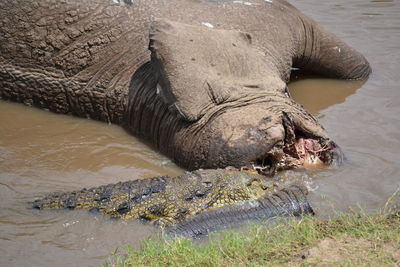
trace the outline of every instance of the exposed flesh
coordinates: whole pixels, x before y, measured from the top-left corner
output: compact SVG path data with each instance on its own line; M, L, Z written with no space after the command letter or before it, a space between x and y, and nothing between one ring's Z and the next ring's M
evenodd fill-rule
M283 144L277 144L267 153L259 159L252 163L251 168L258 171L260 174L269 175L273 175L276 171L293 168L297 168L302 166L309 167L322 166L320 165L329 164L327 154L329 154L332 149L331 145L325 145L323 140L311 137L306 137L301 133L295 131L295 127L292 125L285 125L285 129L286 135Z

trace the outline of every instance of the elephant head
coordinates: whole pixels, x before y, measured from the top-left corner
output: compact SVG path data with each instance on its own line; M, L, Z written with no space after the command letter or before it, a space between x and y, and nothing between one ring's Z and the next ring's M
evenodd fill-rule
M277 170L310 164L340 164L344 158L340 149L328 136L324 129L311 114L291 99L283 74L277 64L280 54L266 53L253 44L251 34L229 30L217 30L162 20L154 23L150 31L150 39L151 61L142 66L134 75L130 86L128 116L129 127L134 133L144 137L150 137L152 142L164 153L171 156L179 164L189 169L226 167L252 167L264 173L272 173Z

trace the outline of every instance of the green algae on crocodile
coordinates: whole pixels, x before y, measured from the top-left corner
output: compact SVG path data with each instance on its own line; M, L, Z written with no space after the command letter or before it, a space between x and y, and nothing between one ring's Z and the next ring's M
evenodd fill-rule
M278 185L274 184L272 179L259 174L255 171L239 171L235 169L218 169L216 170L200 170L189 172L177 177L160 176L146 179L123 182L70 192L51 194L34 202L33 207L40 209L78 209L95 210L114 218L120 218L125 220L134 219L141 219L156 224L171 225L182 222L189 218L201 213L223 207L253 202L274 195L280 189ZM279 211L277 216L285 212ZM273 197L269 201L274 202Z

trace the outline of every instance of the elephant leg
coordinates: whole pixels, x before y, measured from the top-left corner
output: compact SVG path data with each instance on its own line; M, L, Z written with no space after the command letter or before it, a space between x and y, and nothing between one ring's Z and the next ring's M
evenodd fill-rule
M35 106L44 109L63 114L70 114L81 117L85 117L107 122L121 123L126 110L127 98L127 93L119 92L116 90L105 90L102 88L88 88L87 83L77 81L73 79L59 76L42 71L22 68L9 64L0 64L0 99L23 103L29 106Z
M142 34L148 26L147 19L136 23L137 10L126 5L119 5L111 1L94 0L84 1L75 0L67 1L41 1L17 0L0 2L0 99L18 102L63 114L67 114L120 124L126 111L128 84L133 73L138 67L149 59L147 50L143 48L147 42L146 36Z

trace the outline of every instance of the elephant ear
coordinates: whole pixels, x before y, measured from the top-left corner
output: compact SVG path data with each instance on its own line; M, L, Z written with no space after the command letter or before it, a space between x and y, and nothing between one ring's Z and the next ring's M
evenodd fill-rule
M151 61L158 75L157 92L170 109L177 111L185 121L197 121L212 108L225 102L231 102L248 95L261 94L268 88L278 88L284 92L285 85L274 66L268 62L267 57L253 45L250 35L239 31L214 29L203 26L193 26L165 20L159 20L152 24L150 32L150 39Z

